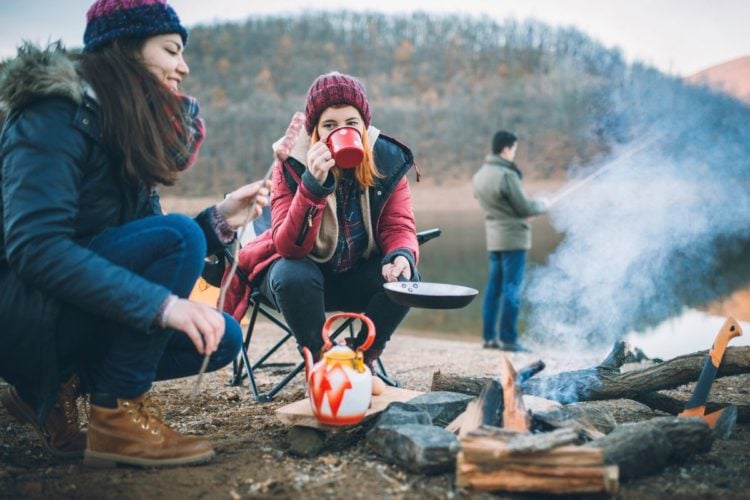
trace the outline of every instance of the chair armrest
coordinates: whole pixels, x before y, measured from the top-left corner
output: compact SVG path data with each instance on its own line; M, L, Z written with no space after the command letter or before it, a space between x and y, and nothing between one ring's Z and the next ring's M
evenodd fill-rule
M416 233L418 243L420 246L424 243L441 235L443 231L439 228L433 228L426 230L420 231Z

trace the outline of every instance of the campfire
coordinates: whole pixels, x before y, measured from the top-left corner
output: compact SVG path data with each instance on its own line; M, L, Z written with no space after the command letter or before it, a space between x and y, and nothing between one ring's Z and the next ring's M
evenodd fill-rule
M541 360L517 371L504 355L499 378L482 379L434 374L432 390L471 392L479 395L446 429L459 434L461 449L456 458L457 485L480 490L555 493L616 493L620 480L656 473L670 463L687 460L692 455L709 451L714 439L728 437L738 416L736 405L706 411L706 399L730 339L742 333L738 323L730 318L721 329L708 356L702 353L683 356L640 370L620 373L620 368L628 358L630 350L624 342L617 343L605 361L596 368L562 373L552 377L531 379L545 367ZM558 404L614 398L632 398L680 415L673 417L657 417L646 421L621 425L604 422L598 408ZM726 374L746 372L750 369L750 353L744 348L736 348L734 353L727 355L721 370ZM680 385L698 379L692 398L687 403L672 401L654 391ZM526 401L535 407L527 410Z
M669 465L686 461L696 454L709 452L715 439L728 439L736 422L750 422L750 403L739 399L729 404L706 403L714 377L750 373L750 346L726 347L732 337L742 334L738 323L730 318L722 327L710 352L698 352L663 361L652 360L644 367L622 369L626 363L644 360L624 342L618 342L599 366L544 376L545 364L539 360L517 370L504 354L496 377L474 377L434 372L428 393L391 387L374 399L360 429L366 433L365 444L379 459L417 473L430 475L455 472L457 486L486 491L534 492L550 494L616 493L621 481L657 473ZM325 426L311 413L309 401L300 400L278 409L277 416L295 430L292 443L305 442L311 445L291 447L297 455L312 456L326 448L326 441L336 435L347 437L340 427ZM690 399L662 391L697 381ZM616 422L624 412L630 424ZM668 416L654 417L654 409Z

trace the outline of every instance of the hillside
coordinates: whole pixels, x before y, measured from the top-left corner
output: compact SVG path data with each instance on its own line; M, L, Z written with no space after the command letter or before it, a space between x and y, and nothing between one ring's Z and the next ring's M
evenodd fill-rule
M688 121L678 115L693 102L708 103L709 110L725 104L647 66L626 64L618 50L607 48L573 28L559 29L535 21L519 22L417 13L406 15L342 12L334 14L309 12L298 16L253 17L244 22L194 27L186 56L192 69L185 90L199 97L209 128L199 167L190 171L172 194L193 196L220 193L241 181L262 176L270 160L270 146L283 132L293 112L304 108L304 95L311 81L320 73L336 70L360 76L368 88L375 126L411 146L426 178L440 184L468 179L489 148L490 137L499 127L514 130L521 139L517 159L531 178L560 180L573 170L593 165L619 146L626 144L670 115L679 123ZM670 123L663 126L674 132Z
M694 84L704 84L710 87L724 92L750 104L750 55L742 57L710 67L686 78L687 81Z

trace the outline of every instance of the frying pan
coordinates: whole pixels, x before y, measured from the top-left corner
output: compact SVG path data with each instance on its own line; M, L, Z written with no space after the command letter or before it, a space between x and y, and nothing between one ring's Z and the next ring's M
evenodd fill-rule
M437 283L404 281L383 283L386 295L394 302L402 306L433 309L450 309L461 308L469 304L479 292L475 289L457 285Z

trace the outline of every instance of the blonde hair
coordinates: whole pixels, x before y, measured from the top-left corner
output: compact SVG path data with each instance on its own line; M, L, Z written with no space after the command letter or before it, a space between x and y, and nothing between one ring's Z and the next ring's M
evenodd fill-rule
M382 174L378 170L375 164L371 146L370 147L369 138L366 130L362 137L362 141L364 152L364 156L362 162L355 167L355 177L359 184L365 188L369 188L374 186L376 178L382 178ZM311 145L321 141L316 126L313 131L311 138ZM334 166L333 171L337 181L340 177L342 169L338 166Z

